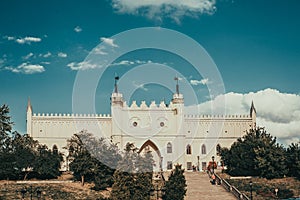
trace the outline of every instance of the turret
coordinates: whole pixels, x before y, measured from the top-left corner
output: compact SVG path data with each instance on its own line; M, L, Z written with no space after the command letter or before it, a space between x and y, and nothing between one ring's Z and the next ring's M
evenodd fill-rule
M30 100L30 98L28 98L27 109L27 118L26 122L27 126L27 134L31 136L32 136L32 108Z
M250 111L250 116L252 119L252 127L250 128L255 129L256 127L256 109L255 109L253 101L252 100Z
M184 105L184 99L182 94L180 94L179 89L179 82L178 84L179 78L177 76L173 79L176 81L176 93L173 94L173 97L172 102L175 106L177 104Z
M111 98L111 105L112 107L117 106L121 106L122 108L123 104L123 96L122 94L118 92L118 88L117 81L119 80L119 76L115 76L114 92L112 93Z
M174 115L176 115L176 122L177 130L182 133L184 131L180 130L183 128L182 123L183 121L184 99L182 94L180 94L179 87L179 77L176 76L174 79L176 82L176 91L173 95L172 103L174 108Z

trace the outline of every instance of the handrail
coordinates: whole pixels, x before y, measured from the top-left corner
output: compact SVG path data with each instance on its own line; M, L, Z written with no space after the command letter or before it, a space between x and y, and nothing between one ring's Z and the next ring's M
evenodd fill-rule
M225 180L221 178L221 177L216 174L215 175L217 183L223 186L226 190L234 195L237 199L250 200L250 198L243 193L242 193L235 187L231 185Z

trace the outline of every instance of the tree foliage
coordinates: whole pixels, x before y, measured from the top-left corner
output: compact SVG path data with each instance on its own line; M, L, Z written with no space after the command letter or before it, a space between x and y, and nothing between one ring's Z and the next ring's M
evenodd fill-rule
M114 174L114 183L112 187L111 198L114 200L122 199L125 200L137 199L142 200L150 200L150 194L152 186L153 167L154 161L151 152L146 150L143 155L132 143L127 143L126 145L124 154L121 160L119 161L117 169Z
M163 196L163 200L183 200L187 190L186 187L186 182L184 174L184 169L181 169L181 165L177 164L176 166L175 164L175 169L173 169L170 176L169 177L168 181L166 181L165 186L165 192Z
M269 179L274 178L278 178L282 177L287 174L285 162L285 150L283 147L276 143L276 138L274 138L263 129L265 128L257 128L256 130L252 130L233 144L230 149L224 148L221 149L221 156L224 163L227 167L227 171L230 175L237 176L257 176L264 177Z
M113 175L118 162L120 158L116 145L107 143L103 138L98 138L94 137L91 133L86 133L88 132L84 130L79 133L72 136L68 141L67 147L69 151L68 159L71 161L70 166L70 170L73 171L76 180L80 180L84 185L85 181L94 182L95 185L94 190L100 190L105 189L113 184Z
M288 170L288 175L292 177L295 177L300 180L300 145L296 143L293 143L288 147L287 152L286 159L286 163Z
M59 173L60 163L61 159L61 155L54 156L48 159L49 160L42 159L41 155L38 150L38 147L41 146L38 141L26 134L22 135L15 131L11 133L12 129L13 122L10 121L9 110L8 105L4 105L0 107L0 167L0 179L26 179L28 175L32 172L36 174L43 175L49 173L53 175L52 177L57 177ZM44 171L42 174L38 166L44 165ZM47 148L46 146L43 147Z
M37 153L33 166L34 172L38 173L38 177L42 179L46 179L55 178L60 175L60 169L61 163L63 160L62 154L56 151L55 149L51 150L45 145L40 144L37 149Z
M9 132L10 133L12 129L13 122L11 122L11 117L7 114L9 114L9 107L5 104L0 107L0 140L1 142L7 138ZM1 147L2 145L4 143L1 143Z

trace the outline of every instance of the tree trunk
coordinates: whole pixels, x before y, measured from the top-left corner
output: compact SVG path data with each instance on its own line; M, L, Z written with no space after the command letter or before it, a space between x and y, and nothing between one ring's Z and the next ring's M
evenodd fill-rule
M84 175L81 175L81 181L83 187L84 185Z
M25 181L26 180L29 173L30 172L25 172L25 175L23 180Z

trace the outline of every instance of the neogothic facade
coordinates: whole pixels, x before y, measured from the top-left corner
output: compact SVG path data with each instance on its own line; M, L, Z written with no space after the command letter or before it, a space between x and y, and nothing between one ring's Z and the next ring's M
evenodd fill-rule
M252 102L249 115L217 115L213 116L207 115L190 115L184 111L184 100L183 95L179 93L179 89L178 85L172 100L168 105L163 101L158 104L154 102L147 106L144 100L138 105L134 100L130 106L124 101L123 96L117 89L117 85L115 85L115 89L111 96L111 115L85 114L34 114L29 100L27 108L27 133L34 138L45 144L49 147L56 145L62 152L67 143L67 139L74 134L84 130L97 136L106 138L114 143L117 143L120 149L123 149L127 142L133 142L140 150L151 149L155 162L155 170L169 170L177 163L182 164L185 169L191 170L193 166L198 167L200 170L206 168L213 155L216 161L220 160L218 152L221 147L229 147L236 139L241 137L250 129L256 127L256 111Z

